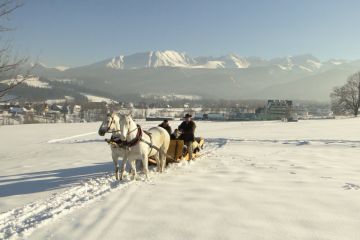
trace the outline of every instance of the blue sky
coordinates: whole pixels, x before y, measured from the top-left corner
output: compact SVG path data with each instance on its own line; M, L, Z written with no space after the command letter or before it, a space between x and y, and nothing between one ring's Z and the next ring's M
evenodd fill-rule
M183 51L192 56L216 56L233 53L243 56L256 56L268 58L309 53L324 60L332 58L360 59L360 1L356 0L216 0L127 0L26 0L24 6L11 15L7 25L17 29L7 34L17 52L37 59L50 66L64 65L69 66L77 66L92 63L113 56L151 50L172 50Z

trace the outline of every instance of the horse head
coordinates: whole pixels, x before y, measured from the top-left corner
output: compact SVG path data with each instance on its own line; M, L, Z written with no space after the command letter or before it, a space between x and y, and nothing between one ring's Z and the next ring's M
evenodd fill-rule
M129 134L132 130L131 129L134 124L135 124L132 119L131 116L131 114L122 114L121 113L119 122L120 132L120 139L124 141L126 140Z
M98 133L100 136L104 136L106 132L107 133L115 133L120 131L119 121L119 117L114 113L109 113L104 120L101 125L98 131Z

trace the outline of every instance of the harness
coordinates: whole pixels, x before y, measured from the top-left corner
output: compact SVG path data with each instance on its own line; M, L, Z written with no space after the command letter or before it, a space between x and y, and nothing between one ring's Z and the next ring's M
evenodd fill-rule
M159 151L159 149L153 145L152 138L152 134L150 132L146 131L144 131L145 134L149 136L150 139L150 143L146 141L142 138L139 140L141 141L148 145L149 145L150 149L148 156L149 157L153 148L158 151Z
M145 143L146 144L150 147L149 156L150 156L152 149L159 151L159 150L160 149L153 145L152 136L153 135L149 132L144 130L142 130L140 125L138 125L136 126L138 127L133 130L128 132L128 135L136 130L138 131L136 137L130 141L124 141L119 137L112 135L110 139L105 139L105 140L107 143L116 145L116 147L127 149L128 149L138 144L140 141ZM150 142L147 141L142 138L143 134L143 132L150 137Z
M153 146L152 135L151 133L141 129L141 126L137 124L137 128L128 132L127 135L136 130L138 130L136 137L133 140L129 141L124 141L119 137L115 137L114 135L109 139L105 139L105 141L109 144L115 145L117 147L122 148L128 150L132 147L138 144L140 141L145 143L146 144L150 147L149 155L147 156L150 156L152 149L154 149L159 152L163 152L161 149L154 145ZM143 132L150 137L150 142L147 141L142 138L143 134ZM109 132L110 127L109 126L107 131L108 133L119 132L119 130ZM174 159L165 152L163 153L169 158ZM114 121L113 117L110 118L112 118L112 122ZM111 126L111 125L112 124L108 125Z
M128 135L132 132L136 130L138 130L136 137L130 141L124 140L126 141L121 140L120 137L115 137L114 135L109 139L104 140L107 141L109 143L115 143L118 147L123 148L129 148L134 146L138 144L142 139L142 132L143 132L140 126L141 125L137 125L137 126L138 127L133 130L128 132Z

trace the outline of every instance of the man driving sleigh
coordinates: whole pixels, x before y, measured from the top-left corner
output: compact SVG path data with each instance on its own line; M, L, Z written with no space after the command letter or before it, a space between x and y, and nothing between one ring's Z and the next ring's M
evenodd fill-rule
M183 140L189 154L189 159L193 159L193 151L194 151L193 147L193 143L195 140L195 133L196 125L194 121L192 119L192 115L188 114L186 114L184 118L185 119L178 127L178 129L181 133L180 139L182 139Z

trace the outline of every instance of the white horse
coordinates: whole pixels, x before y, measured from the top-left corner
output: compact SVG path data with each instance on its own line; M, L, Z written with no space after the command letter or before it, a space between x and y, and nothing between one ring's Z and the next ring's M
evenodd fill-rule
M154 157L157 163L157 168L158 172L163 172L165 168L166 164L167 151L169 147L170 141L170 136L166 130L160 127L154 127L145 132L141 128L141 127L134 122L130 115L120 115L120 136L121 140L128 144L128 147L125 155L130 162L132 170L133 178L137 177L136 176L136 167L135 163L136 159L141 159L143 164L143 171L148 179L148 157ZM121 179L123 175L124 171L124 167L122 166L120 178Z
M119 121L119 117L114 113L110 114L108 114L106 118L102 123L98 131L98 132L100 136L104 136L106 132L107 133L112 133L112 138L120 137L119 136L120 128ZM110 144L110 148L112 153L112 157L114 165L115 171L115 176L118 181L119 179L119 171L118 160L121 156L122 160L122 166L126 164L126 155L125 157L126 152L125 149L120 147L115 144Z
M115 136L120 137L122 142L121 144L122 148L111 148L115 169L116 178L118 179L118 167L117 163L119 155L123 157L121 168L120 180L122 180L125 169L125 163L129 160L131 164L132 173L134 180L136 177L136 160L141 158L143 165L143 169L147 179L148 177L148 158L151 157L155 158L157 165L157 169L159 172L163 172L166 164L166 155L170 142L170 137L166 130L160 127L156 127L152 128L146 133L133 121L130 115L120 115L120 118L115 114L110 114L100 127L99 134L103 136L106 132L110 132Z

